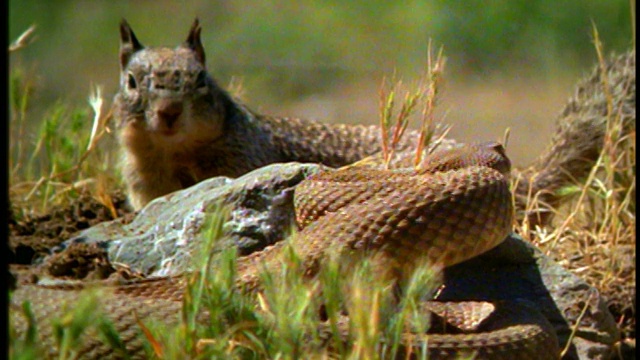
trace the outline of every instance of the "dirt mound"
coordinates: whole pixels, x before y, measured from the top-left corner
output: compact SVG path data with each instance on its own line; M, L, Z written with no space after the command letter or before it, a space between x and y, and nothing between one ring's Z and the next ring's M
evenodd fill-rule
M9 264L15 264L28 265L48 254L50 249L68 239L75 233L104 221L114 220L113 212L104 204L88 194L82 194L68 206L57 206L50 209L46 214L30 216L20 219L15 218L16 210L12 204L9 208ZM119 191L109 196L118 217L125 216L132 212L126 208L126 196Z

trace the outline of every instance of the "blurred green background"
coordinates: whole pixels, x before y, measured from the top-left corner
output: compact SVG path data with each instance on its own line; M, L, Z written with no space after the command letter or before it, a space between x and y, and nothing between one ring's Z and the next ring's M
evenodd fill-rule
M535 158L550 138L554 119L571 93L576 80L587 72L597 59L592 41L592 21L597 27L607 52L621 52L633 45L630 6L635 6L635 0L508 1L336 1L332 0L278 1L75 1L11 0L9 4L9 42L13 41L32 24L37 24L36 42L10 56L10 70L20 69L32 79L35 86L29 109L31 121L35 122L57 101L85 106L91 84L102 85L109 102L117 89L118 75L118 25L121 18L127 18L142 44L176 46L185 39L194 17L199 17L203 28L202 35L210 71L224 86L234 79L242 84L244 101L257 110L277 115L306 117L331 122L377 123L378 119L378 92L382 79L393 75L407 83L417 80L424 68L429 37L437 47L443 44L448 61L445 73L446 85L439 111L445 122L453 124L452 136L463 141L500 139L506 127L511 127L509 151L516 164L523 165Z

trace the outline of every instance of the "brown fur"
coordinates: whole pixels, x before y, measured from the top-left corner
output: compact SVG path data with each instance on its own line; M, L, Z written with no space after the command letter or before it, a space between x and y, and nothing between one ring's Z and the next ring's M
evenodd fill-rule
M136 210L155 198L192 185L205 179L216 176L236 177L262 166L278 162L314 162L336 167L351 163L380 150L379 129L374 126L329 125L301 119L279 118L256 114L234 99L218 85L206 70L204 49L200 39L200 26L196 19L185 42L176 48L146 48L137 39L126 21L122 21L120 50L121 72L120 89L114 100L114 113L118 123L119 140L123 151L122 169L130 201ZM414 135L406 137L399 148L407 148L415 139Z

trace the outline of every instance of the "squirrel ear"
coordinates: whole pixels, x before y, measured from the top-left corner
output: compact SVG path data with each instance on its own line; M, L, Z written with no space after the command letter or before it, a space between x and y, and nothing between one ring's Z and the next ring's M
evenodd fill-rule
M120 63L123 70L128 63L132 55L136 52L143 49L144 47L138 40L130 26L126 20L122 19L120 26Z
M201 42L200 33L201 35L201 28L197 16L190 30L189 34L185 43L185 47L186 46L195 52L197 59L205 66L205 54L203 46Z

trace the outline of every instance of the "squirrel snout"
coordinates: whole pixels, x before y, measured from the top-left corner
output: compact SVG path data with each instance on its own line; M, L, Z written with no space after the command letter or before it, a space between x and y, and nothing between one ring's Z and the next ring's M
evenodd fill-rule
M166 129L171 130L173 126L183 112L183 105L182 101L172 100L161 100L157 103L156 110L156 114L158 118L159 124L162 127L166 127Z

